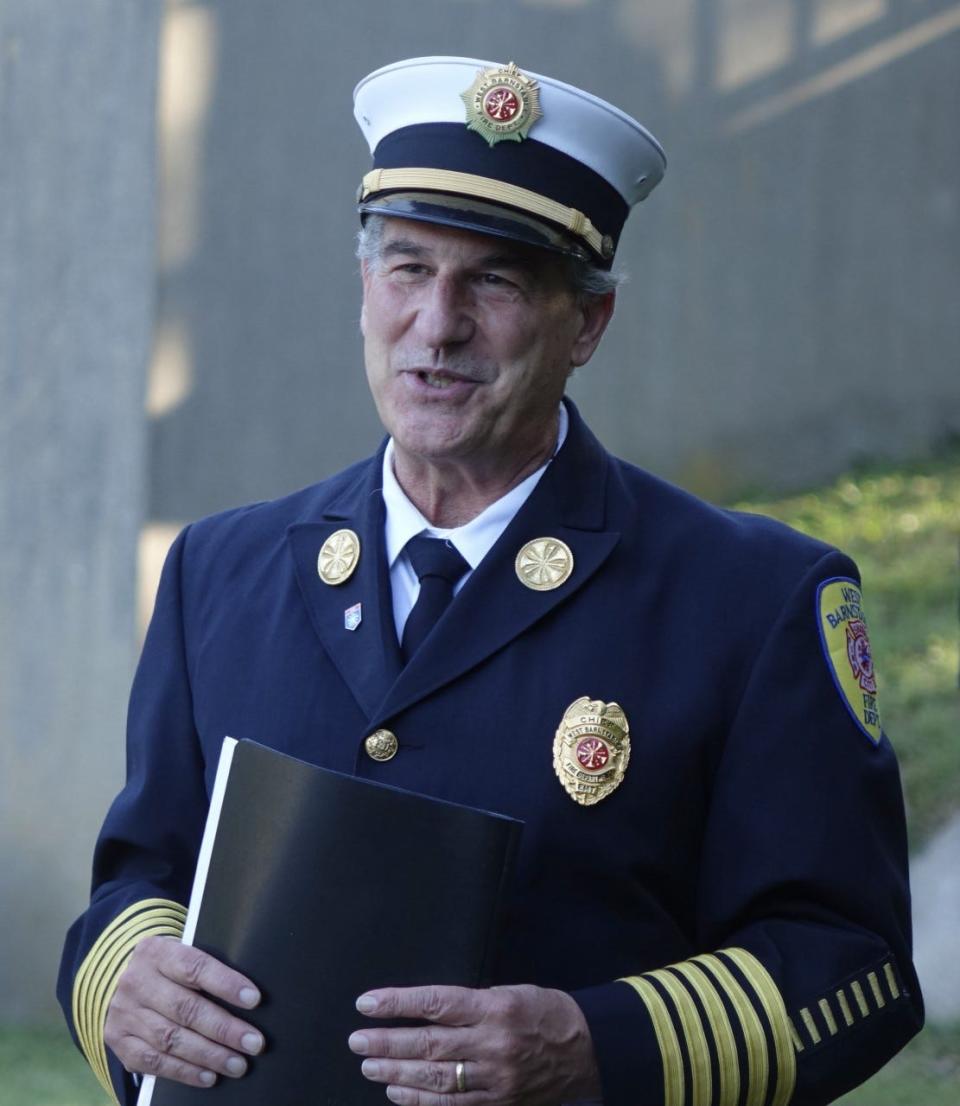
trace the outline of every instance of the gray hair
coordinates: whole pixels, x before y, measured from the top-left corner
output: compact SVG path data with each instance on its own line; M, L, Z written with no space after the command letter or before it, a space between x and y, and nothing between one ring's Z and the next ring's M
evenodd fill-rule
M562 264L569 289L575 297L603 296L615 291L626 278L622 272L605 269L586 259L570 255L557 254L558 261ZM372 263L379 260L386 216L374 213L367 215L357 234L356 255L361 262Z

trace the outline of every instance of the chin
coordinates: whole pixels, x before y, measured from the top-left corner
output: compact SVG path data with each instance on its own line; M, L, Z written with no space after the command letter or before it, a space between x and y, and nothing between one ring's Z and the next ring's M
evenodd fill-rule
M472 450L482 438L474 429L464 427L457 419L438 420L432 418L429 426L418 424L419 420L399 420L390 431L396 447L409 455L428 460L440 460L457 457Z

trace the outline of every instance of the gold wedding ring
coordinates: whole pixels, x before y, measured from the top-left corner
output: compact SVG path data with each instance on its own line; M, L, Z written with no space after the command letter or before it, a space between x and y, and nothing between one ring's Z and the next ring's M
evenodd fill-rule
M457 1061L455 1070L456 1090L459 1094L466 1092L465 1065L464 1061Z

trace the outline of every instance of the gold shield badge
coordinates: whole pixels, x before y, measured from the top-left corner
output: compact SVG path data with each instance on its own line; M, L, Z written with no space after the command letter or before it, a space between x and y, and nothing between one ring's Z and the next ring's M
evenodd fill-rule
M568 795L581 805L592 805L607 797L618 787L624 776L630 756L629 725L623 709L616 702L606 703L583 696L568 707L556 732L553 747L554 770Z
M539 100L539 86L535 80L525 75L512 61L505 68L480 70L472 85L461 94L467 110L467 126L484 137L491 147L501 140L519 141L526 137L531 127L542 115Z

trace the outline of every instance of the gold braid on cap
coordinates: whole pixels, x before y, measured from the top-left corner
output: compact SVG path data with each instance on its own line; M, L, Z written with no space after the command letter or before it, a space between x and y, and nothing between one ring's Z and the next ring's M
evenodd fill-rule
M371 169L363 178L360 195L361 203L372 194L387 190L424 190L465 195L511 206L559 225L573 235L584 240L599 257L609 259L613 252L612 241L597 230L588 217L581 212L527 189L482 176L444 169L426 168Z

